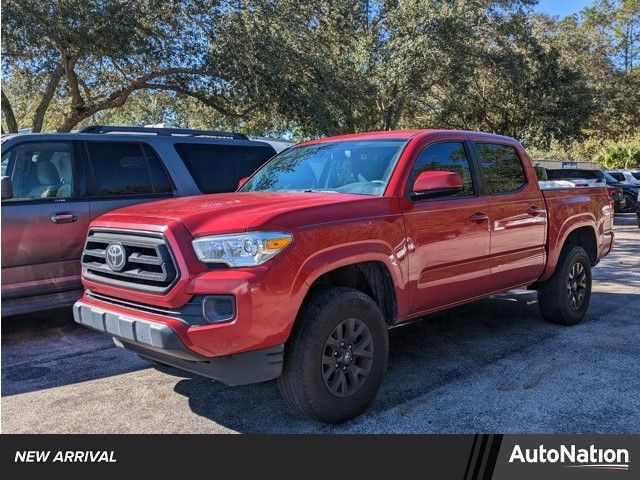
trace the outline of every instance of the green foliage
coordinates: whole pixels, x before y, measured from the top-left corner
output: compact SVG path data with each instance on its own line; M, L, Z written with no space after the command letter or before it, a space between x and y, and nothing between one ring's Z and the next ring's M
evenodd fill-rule
M2 43L4 81L33 76L37 79L37 91L41 94L30 101L33 129L39 131L51 102L63 103L64 118L55 127L60 130L69 130L85 119L101 111L122 106L134 91L148 89L152 83L169 79L181 80L199 73L207 50L197 25L193 20L194 16L207 10L197 0L147 0L143 1L123 0L51 0L44 2L37 0L8 0L3 2ZM3 102L3 115L8 115L10 106Z
M583 13L560 20L532 12L533 0L241 0L6 0L3 4L2 43L2 102L3 128L32 127L35 131L76 129L90 123L146 124L163 122L187 127L236 129L255 134L293 135L297 139L365 130L432 127L474 129L510 135L522 140L538 159L625 158L623 153L602 154L618 142L625 144L640 133L640 0L599 0Z
M609 144L597 152L594 159L608 169L615 169L619 168L624 169L640 168L640 136L634 140L624 141Z

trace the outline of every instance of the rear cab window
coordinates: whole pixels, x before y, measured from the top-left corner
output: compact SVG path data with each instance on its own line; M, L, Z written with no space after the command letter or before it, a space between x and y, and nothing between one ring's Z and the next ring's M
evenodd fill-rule
M250 176L275 154L275 150L269 145L263 145L259 144L246 146L215 144L175 143L175 149L201 192L208 194L215 193L232 192L236 190L240 179Z
M527 183L527 177L521 161L516 149L512 146L494 143L480 143L476 142L475 145L479 155L479 162L480 170L484 178L486 192L489 194L497 194L514 193L522 189Z
M87 141L85 145L89 158L89 164L92 175L87 189L90 196L102 197L115 196L168 194L174 193L175 188L162 162L154 150L147 144L135 142Z

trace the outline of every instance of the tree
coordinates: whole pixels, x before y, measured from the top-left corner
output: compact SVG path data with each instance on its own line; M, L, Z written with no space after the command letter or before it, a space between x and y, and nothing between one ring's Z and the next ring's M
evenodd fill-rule
M248 0L227 3L215 29L214 56L225 77L235 88L239 88L257 105L272 109L280 116L294 120L303 135L333 134L366 130L396 128L407 121L410 112L415 112L425 93L462 70L469 51L468 37L477 20L490 12L497 17L529 5L533 1L421 1L316 0L302 4L293 0Z
M597 0L593 6L585 9L583 13L586 25L592 28L596 28L603 34L609 37L609 42L612 55L627 74L640 64L640 0Z
M601 163L605 168L612 169L618 168L627 169L640 167L640 137L637 138L608 144L597 152L594 158L597 162Z
M291 135L302 138L378 129L445 127L485 130L510 135L525 141L527 146L570 155L592 155L609 141L631 139L640 129L640 68L638 64L638 0L599 0L594 7L562 20L533 13L533 0L218 0L51 0L7 0L3 5L2 113L4 129L67 130L93 123L147 124L162 121L177 125Z
M150 87L150 83L170 79L185 82L201 72L203 58L207 48L197 24L191 21L203 8L198 1L158 0L137 1L79 0L55 0L44 2L36 0L8 0L3 3L2 43L3 63L3 75L6 81L14 76L31 76L39 81L31 95L38 99L32 110L31 126L34 131L41 131L48 108L56 96L66 102L65 116L57 126L59 131L69 131L80 122L101 111L122 106L133 92ZM10 121L11 99L5 94L3 98L3 111L10 130L15 130L17 126Z

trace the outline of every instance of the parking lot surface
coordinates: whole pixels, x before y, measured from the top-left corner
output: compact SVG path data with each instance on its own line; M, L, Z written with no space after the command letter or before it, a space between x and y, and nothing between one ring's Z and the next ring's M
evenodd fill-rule
M357 419L335 427L305 421L286 411L273 382L234 388L171 370L160 372L131 353L116 347L108 337L76 325L69 309L2 320L2 429L4 433L258 433L463 433L480 432L525 433L640 433L640 233L633 214L616 218L616 247L594 270L594 289L590 308L584 322L572 328L545 324L538 313L535 292L517 291L479 301L391 331L389 367L382 388L370 409Z

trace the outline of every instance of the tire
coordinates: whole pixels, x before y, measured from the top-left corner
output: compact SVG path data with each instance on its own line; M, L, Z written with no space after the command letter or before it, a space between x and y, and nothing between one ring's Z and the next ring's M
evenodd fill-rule
M327 423L338 423L354 418L363 412L373 400L380 386L386 369L388 356L388 335L386 322L376 303L368 296L361 292L350 288L337 287L317 291L307 300L297 319L292 335L286 346L283 373L278 379L279 391L289 408L307 418ZM340 346L340 339L344 340L344 347Z
M543 317L547 322L568 326L577 324L582 320L588 308L591 294L592 281L590 260L586 252L582 247L575 245L568 245L564 247L554 273L550 279L540 284L538 290L538 301L540 310Z

